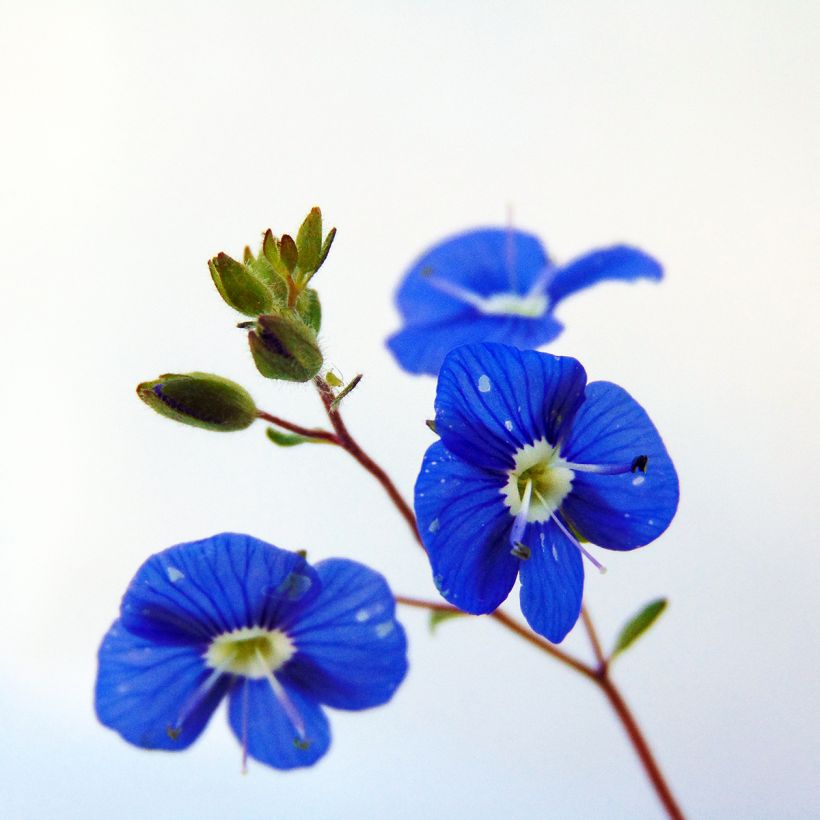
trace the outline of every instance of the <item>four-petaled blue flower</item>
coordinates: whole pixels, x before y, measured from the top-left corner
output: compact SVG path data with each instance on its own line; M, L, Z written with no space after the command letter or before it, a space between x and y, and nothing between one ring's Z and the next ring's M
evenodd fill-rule
M520 570L522 612L533 629L551 641L560 642L574 625L580 613L584 578L582 554L600 566L579 541L586 540L612 550L630 550L653 541L668 527L679 503L677 474L658 433L642 407L623 389L609 382L586 383L586 372L576 360L491 343L458 347L446 357L438 379L435 427L441 439L427 450L415 488L415 510L438 590L447 601L475 615L492 612L506 599Z
M330 559L311 567L300 554L285 551L246 535L224 534L176 546L147 559L124 594L120 615L101 643L95 705L99 719L135 745L151 749L182 750L196 740L225 694L229 697L229 721L246 754L279 770L312 765L327 751L330 741L329 725L321 705L356 711L388 702L407 671L405 633L395 618L395 601L383 577L364 566L346 559Z
M429 249L410 267L397 293L397 305L406 326L388 339L388 345L401 366L409 372L437 374L446 354L459 345L485 341L507 343L522 348L537 348L558 336L564 326L552 315L556 305L570 294L603 280L661 279L663 270L656 260L637 249L620 245L588 253L560 267L550 261L541 242L534 235L511 229L479 229L454 236Z

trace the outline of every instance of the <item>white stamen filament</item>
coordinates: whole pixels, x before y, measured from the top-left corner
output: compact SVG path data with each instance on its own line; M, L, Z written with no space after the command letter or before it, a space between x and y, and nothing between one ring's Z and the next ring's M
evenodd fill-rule
M429 275L425 280L434 288L474 308L485 315L507 315L520 316L526 318L539 318L545 314L549 307L549 301L545 294L532 289L528 294L522 295L514 291L495 293L489 296L481 296L457 284Z
M225 673L235 656L233 654L222 662L218 667L214 668L208 676L185 701L177 719L172 729L181 730L184 723L192 713L207 695L216 683L219 678Z
M623 473L632 472L632 462L619 464L588 464L572 462L566 462L565 466L576 472L583 472L608 475L623 474Z
M256 653L259 669L263 674L272 688L273 692L299 736L300 740L304 740L306 735L303 719L289 697L287 693L275 676L266 662L259 649L257 648Z
M607 570L605 566L598 561L593 555L586 550L583 546L572 534L555 514L551 513L551 518L563 533L570 541L598 570L601 574L605 574Z
M533 484L532 480L527 480L521 502L521 506L519 511L516 515L510 533L509 540L511 545L515 547L522 537L527 524L532 494Z

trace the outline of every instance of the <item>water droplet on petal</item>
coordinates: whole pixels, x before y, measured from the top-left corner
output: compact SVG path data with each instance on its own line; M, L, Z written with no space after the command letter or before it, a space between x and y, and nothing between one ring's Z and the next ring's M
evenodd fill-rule
M173 584L185 578L185 575L178 569L172 566L168 566L166 569L166 573L169 579Z
M384 638L391 634L395 627L395 622L391 620L378 624L375 628L375 632L378 638Z
M482 374L479 378L477 383L479 392L486 393L491 390L491 383L489 378L486 374Z

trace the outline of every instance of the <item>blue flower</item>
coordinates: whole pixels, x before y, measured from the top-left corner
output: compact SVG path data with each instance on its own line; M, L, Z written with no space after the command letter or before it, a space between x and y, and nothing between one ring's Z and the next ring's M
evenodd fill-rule
M611 550L630 550L648 543L663 533L674 516L678 501L678 476L657 431L641 406L623 389L609 382L586 383L586 373L577 360L492 343L459 347L446 357L438 379L435 426L441 440L427 449L415 489L415 510L438 590L446 600L465 611L477 614L492 612L506 599L520 571L522 612L533 629L551 641L560 642L574 625L580 613L584 576L582 554L601 567L580 542L584 539Z
M285 551L246 535L222 534L204 540L175 546L147 559L124 594L120 615L101 642L95 706L101 722L138 747L168 750L184 750L197 739L224 695L229 697L229 723L247 755L280 770L312 765L328 750L331 734L322 705L354 711L388 702L407 671L405 633L395 618L395 600L381 575L351 560L329 559L311 567L300 554Z
M560 267L550 261L542 244L534 235L515 230L479 229L454 236L429 249L410 267L397 293L397 302L405 327L388 339L387 343L400 365L409 372L437 374L447 352L460 345L484 341L508 343L521 348L537 348L556 338L564 327L553 315L554 308L567 296L603 280L661 279L663 270L658 262L639 250L621 245L590 252Z

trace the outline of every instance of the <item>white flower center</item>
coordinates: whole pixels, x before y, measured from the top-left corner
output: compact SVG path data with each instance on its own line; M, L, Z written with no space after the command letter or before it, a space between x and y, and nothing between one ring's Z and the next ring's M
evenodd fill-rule
M510 315L531 318L539 318L545 315L549 306L549 301L547 295L540 293L534 293L523 295L510 292L508 293L499 293L486 297L477 297L474 305L481 312L488 315Z
M207 666L221 671L254 679L264 679L282 666L295 654L296 648L288 635L279 630L271 630L260 627L244 627L217 636L211 643L205 655Z
M508 481L501 491L504 496L504 503L510 510L511 515L516 516L521 512L526 501L529 505L526 514L526 522L542 522L548 520L560 507L563 501L571 491L574 474L567 461L561 457L557 448L548 443L545 438L531 444L526 445L517 451L514 457L515 465L509 473ZM531 489L527 492L528 485Z
M543 292L543 282L539 279L527 294L522 295L514 292L503 292L482 296L462 286L428 274L427 281L434 288L474 308L485 315L510 315L531 318L540 318L546 314L550 305L548 296Z

